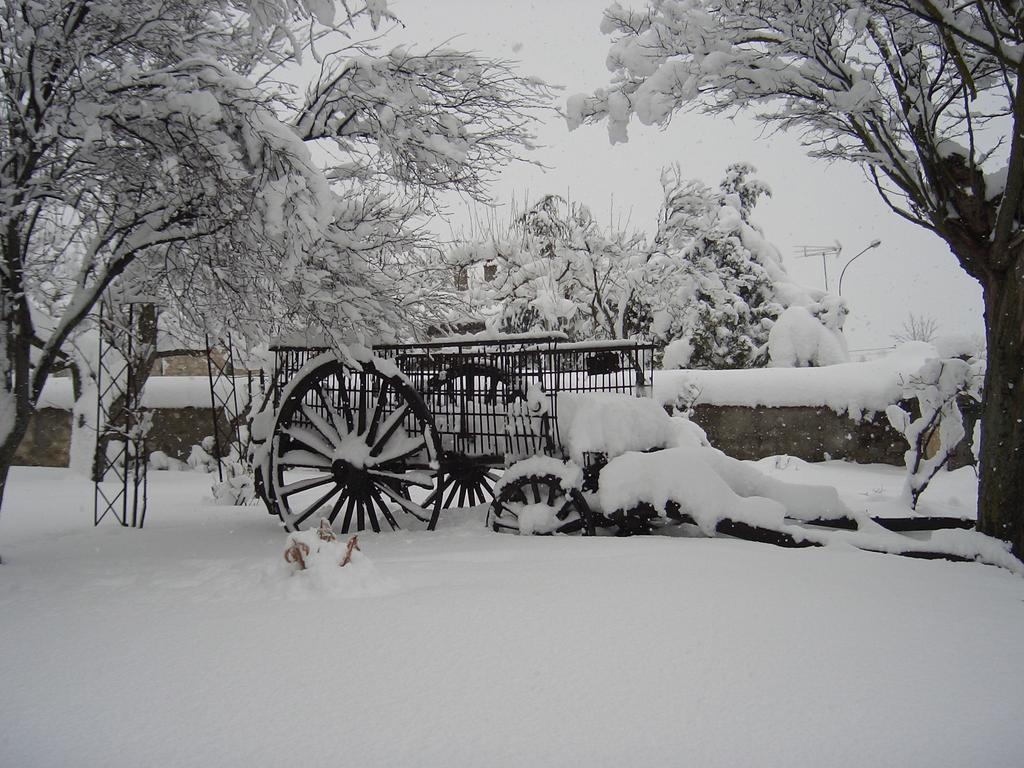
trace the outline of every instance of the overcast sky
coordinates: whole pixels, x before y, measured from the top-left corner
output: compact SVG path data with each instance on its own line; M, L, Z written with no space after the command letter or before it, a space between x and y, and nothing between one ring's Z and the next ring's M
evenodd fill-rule
M799 283L824 288L822 258L797 258L800 246L843 245L840 257L829 259L829 289L836 291L839 272L847 261L878 237L883 245L864 254L846 271L841 291L851 307L846 329L851 350L887 346L910 312L935 318L941 333L983 333L980 287L961 270L942 240L900 219L885 207L858 167L810 160L802 153L796 135L765 136L754 122L680 112L666 131L633 123L628 144L610 145L604 125L583 127L570 134L561 118L554 118L538 130L545 149L533 153L549 170L518 164L506 170L494 188L498 200L532 198L552 191L589 205L600 221L629 217L633 225L651 232L660 200L659 172L662 167L678 162L686 175L716 187L727 165L741 159L753 164L774 195L758 204L753 217L783 254L785 267ZM604 62L609 40L598 30L606 0L562 0L503 2L484 0L391 0L390 5L407 27L389 36L386 44L410 43L421 49L443 43L495 57L517 59L523 72L565 87L564 96L601 87L609 81ZM464 226L471 213L456 209L456 226Z

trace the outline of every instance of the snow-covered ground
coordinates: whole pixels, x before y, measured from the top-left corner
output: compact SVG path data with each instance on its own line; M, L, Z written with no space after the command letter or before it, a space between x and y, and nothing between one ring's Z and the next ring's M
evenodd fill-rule
M736 540L655 536L630 538L518 537L485 531L480 510L452 514L436 532L412 531L360 536L364 557L325 582L291 574L282 558L286 536L262 509L209 506L209 475L152 471L147 529L92 528L91 485L66 470L16 468L0 523L0 766L402 766L858 766L1014 766L1024 751L1020 714L1024 709L1024 580L1000 568L872 554L842 546L787 550ZM878 514L893 510L903 477L900 469L779 458L758 463L777 478L836 485L848 506ZM961 514L972 507L976 487L971 469L940 475L922 500L922 513Z

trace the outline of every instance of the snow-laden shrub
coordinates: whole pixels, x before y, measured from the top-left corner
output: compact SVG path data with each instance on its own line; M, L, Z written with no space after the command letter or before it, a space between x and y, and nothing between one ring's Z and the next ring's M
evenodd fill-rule
M222 464L223 480L212 484L211 491L215 502L220 505L233 506L244 506L258 501L253 474L248 465L235 461L224 461Z
M828 295L810 307L792 306L783 311L769 333L767 347L770 367L815 367L833 365L849 361L848 347L842 330L847 312L845 301L838 297Z
M162 451L157 450L149 453L149 468L158 471L181 471L186 470L190 467L187 463L170 456Z
M211 492L214 502L219 505L238 506L250 504L258 500L253 472L251 464L238 455L234 447L229 454L221 457L219 464L219 479L211 485ZM187 466L194 470L209 473L218 472L218 460L216 454L215 442L213 436L206 436L198 445L193 445L187 460Z
M732 164L718 190L710 189L697 180L685 179L677 166L662 173L663 200L659 218L659 227L645 271L645 299L652 315L651 335L670 344L662 364L666 367L725 369L757 366L771 324L786 302L780 301L777 288L788 280L779 255L750 217L751 210L761 196L770 194L767 186L753 177L754 167L744 163Z
M689 338L680 338L672 341L667 344L663 352L662 365L663 369L684 369L689 367L690 361L694 351L693 345Z
M215 449L214 444L214 440L212 436L206 436L199 444L193 445L187 459L187 463L192 469L209 473L217 470L217 460L214 454Z
M983 361L973 360L932 358L926 361L919 371L908 379L903 390L904 398L917 400L919 415L915 418L899 404L890 405L885 412L891 425L904 436L910 447L905 454L907 473L903 491L912 508L916 508L919 499L936 473L947 463L954 450L966 435L958 399L965 396L980 400L980 390L983 379Z
M684 374L674 384L672 396L669 400L662 400L663 405L670 414L688 419L694 406L702 393L702 388L690 375Z

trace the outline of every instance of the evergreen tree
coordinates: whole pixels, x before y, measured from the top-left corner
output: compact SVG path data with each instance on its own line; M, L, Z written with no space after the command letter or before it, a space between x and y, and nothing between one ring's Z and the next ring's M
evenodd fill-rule
M683 179L677 166L662 174L664 200L655 244L656 256L650 263L648 282L666 289L652 291L655 303L653 333L664 342L679 341L690 348L688 359L680 361L692 368L745 368L764 364L762 350L773 322L783 308L776 297L776 280L784 275L775 249L764 241L760 231L751 223L750 212L761 195L771 194L766 184L750 176L755 170L745 162L731 165L717 192L696 181Z

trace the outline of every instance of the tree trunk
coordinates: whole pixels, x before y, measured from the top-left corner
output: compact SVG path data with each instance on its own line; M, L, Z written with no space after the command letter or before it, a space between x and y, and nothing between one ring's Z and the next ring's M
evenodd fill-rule
M26 433L31 413L22 413L20 406L11 430L0 445L0 510L2 507L9 471L13 463L15 453Z
M29 377L31 373L28 336L20 331L27 326L23 322L28 316L28 309L23 296L13 296L9 285L0 280L0 399L0 410L7 410L0 418L0 502L1 509L10 469L17 449L28 430L29 420L34 410L34 402L30 396Z
M34 410L27 397L23 398L19 396L15 392L5 393L11 395L15 411L14 418L9 430L0 443L0 510L2 510L9 473L17 450L28 429L29 421ZM1 387L4 382L0 382Z
M1014 554L1024 560L1024 259L1017 257L1015 267L988 280L983 284L984 292L987 346L987 363L981 420L982 440L980 459L981 468L978 507L978 529L984 533L1011 542Z

